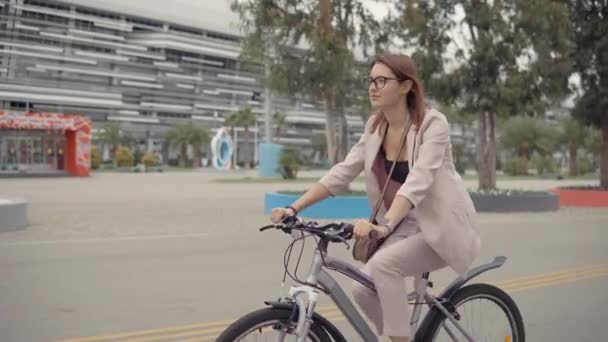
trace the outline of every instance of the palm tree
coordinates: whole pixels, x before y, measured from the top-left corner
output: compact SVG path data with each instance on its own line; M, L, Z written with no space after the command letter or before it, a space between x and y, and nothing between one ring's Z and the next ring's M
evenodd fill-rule
M272 117L273 123L276 126L275 141L277 141L281 134L281 131L286 127L287 123L286 119L287 117L285 113L281 112L275 112Z
M525 116L515 116L510 118L502 125L500 141L506 149L513 151L520 159L523 164L523 170L528 170L528 162L532 159L531 157L536 154L539 158L534 162L538 165L552 162L551 156L554 149L557 144L559 132L553 125L541 119Z
M200 167L201 155L202 146L210 143L211 137L209 132L206 128L198 126L190 126L191 128L190 143L193 147L194 155L193 167L197 168Z
M252 108L248 106L231 113L225 120L224 123L225 126L230 127L231 137L234 138L234 131L235 127L244 127L244 137L243 139L245 142L249 135L249 127L254 126L256 123L257 117ZM245 154L250 156L249 166L253 168L254 160L254 151L250 149L250 144L245 143L244 146L246 147ZM236 163L236 153L233 156L233 168Z
M187 151L187 145L192 145L194 153L193 167L197 167L200 166L200 156L201 146L208 143L210 140L210 133L204 128L188 124L179 124L170 129L166 134L165 139L171 145L178 145L180 149L179 166L182 167L186 167Z
M106 144L110 145L111 157L114 158L115 152L118 146L123 143L123 136L121 126L119 122L114 122L110 121L105 123L103 131L100 136L100 141Z

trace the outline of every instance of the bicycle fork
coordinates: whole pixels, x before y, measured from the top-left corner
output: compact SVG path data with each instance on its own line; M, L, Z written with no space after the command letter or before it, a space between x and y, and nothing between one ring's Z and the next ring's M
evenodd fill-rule
M298 286L296 287L292 287L289 292L289 296L297 305L298 311L298 322L295 331L297 338L297 342L305 342L313 322L313 317L318 299L319 295L318 290L310 286ZM304 293L308 299L308 303L306 303L303 297Z

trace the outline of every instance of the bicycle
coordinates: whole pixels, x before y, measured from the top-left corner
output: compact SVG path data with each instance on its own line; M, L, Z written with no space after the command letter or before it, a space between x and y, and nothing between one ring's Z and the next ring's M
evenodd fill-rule
M285 272L300 285L291 287L288 296L277 301L264 301L268 307L249 313L228 326L215 342L248 341L247 337L253 336L257 342L262 333L272 333L273 341L283 341L346 342L347 340L335 325L315 311L316 304L321 293L330 297L362 340L368 342L378 342L378 338L340 286L326 270L338 272L360 283L375 292L375 286L372 279L347 262L327 255L328 243L344 243L348 246L348 240L352 238L353 226L347 223L330 223L322 226L314 222L305 222L297 217L293 217L279 224L264 226L259 231L275 228L292 235L294 239L285 252L284 260ZM478 283L465 286L471 279L485 272L502 266L507 258L503 256L498 256L492 262L473 268L464 278L459 277L451 282L437 297L427 292L427 288L432 288L433 284L429 279L429 273L424 273L416 289L408 294L408 303L413 302L414 306L410 323L415 342L440 341L462 341L475 342L486 341L525 342L525 332L521 314L516 304L508 294L493 285L482 283ZM301 281L296 278L287 269L294 243L312 236L317 242L310 271L305 281ZM492 335L482 334L488 323L474 329L468 325L474 322L464 318L472 301L489 303L494 312L475 312L473 318L491 319L491 313L501 316L502 329L488 331ZM423 304L430 308L418 325Z

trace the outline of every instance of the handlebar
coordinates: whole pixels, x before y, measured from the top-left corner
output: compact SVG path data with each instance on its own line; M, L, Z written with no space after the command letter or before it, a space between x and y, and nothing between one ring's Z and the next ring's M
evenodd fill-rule
M286 233L291 234L295 230L310 233L330 242L345 242L352 238L354 227L352 224L343 222L335 223L331 223L324 225L320 225L315 222L308 222L302 221L296 216L287 217L282 223L269 225L260 228L260 231L264 231L270 229L279 229Z

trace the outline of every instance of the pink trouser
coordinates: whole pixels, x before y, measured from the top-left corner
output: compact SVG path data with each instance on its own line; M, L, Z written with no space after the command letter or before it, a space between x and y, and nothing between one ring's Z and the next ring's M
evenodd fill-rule
M421 233L417 232L415 221L411 220L412 225L407 224L401 225L396 230L384 243L363 268L363 272L373 278L377 290L377 294L357 282L353 282L353 297L364 313L376 327L378 335L397 337L411 336L410 326L411 312L408 304L405 277L412 276L419 279L424 272L431 272L444 267L447 265L440 256L436 254L424 240Z

